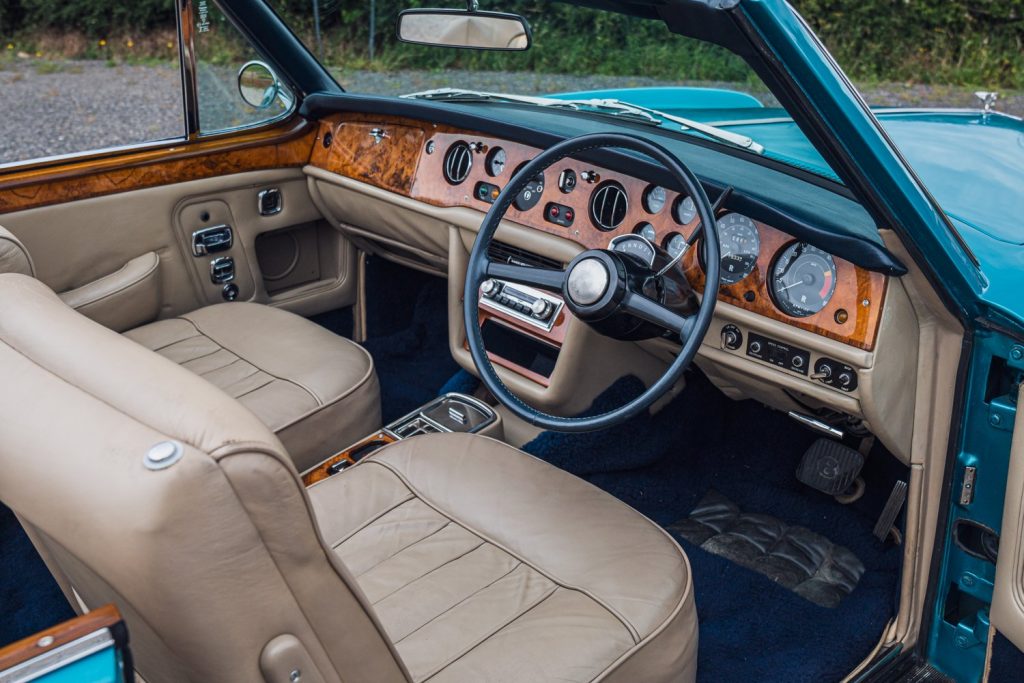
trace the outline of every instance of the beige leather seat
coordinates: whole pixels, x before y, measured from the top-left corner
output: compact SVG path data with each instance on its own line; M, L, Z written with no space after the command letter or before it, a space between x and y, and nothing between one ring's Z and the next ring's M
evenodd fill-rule
M206 307L173 319L164 320L123 332L127 337L198 374L248 407L282 440L301 471L354 442L380 426L380 390L372 359L365 349L299 316L263 305L237 302ZM15 235L0 226L0 273L36 274L29 252ZM91 310L78 293L87 290L94 293L85 297L103 301L103 287L91 286L60 295L64 302L86 314ZM94 313L110 313L93 305ZM102 322L105 315L89 315Z
M694 681L697 631L691 575L683 552L662 530L625 505L579 479L496 441L469 435L421 436L389 446L356 466L306 490L279 439L245 407L179 366L67 309L44 285L21 275L0 275L0 412L0 498L16 512L74 605L95 606L114 601L127 619L138 670L149 683L192 681L330 681ZM181 460L144 461L155 445L172 450L180 445Z
M282 441L301 472L381 426L380 390L371 355L363 348L297 315L260 304L236 302L206 307L172 319L163 320L125 332L124 336L192 371L232 396L252 411Z

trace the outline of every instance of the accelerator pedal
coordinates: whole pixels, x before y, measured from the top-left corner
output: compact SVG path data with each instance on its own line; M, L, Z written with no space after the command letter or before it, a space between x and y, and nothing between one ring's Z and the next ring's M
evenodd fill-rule
M820 438L813 443L803 456L796 472L796 476L799 481L828 495L837 496L844 494L851 490L864 464L864 456L858 451L848 447L839 442L824 438Z

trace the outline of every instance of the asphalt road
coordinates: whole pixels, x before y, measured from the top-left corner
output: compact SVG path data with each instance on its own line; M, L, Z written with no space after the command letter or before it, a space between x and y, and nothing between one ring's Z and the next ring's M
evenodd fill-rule
M51 62L31 59L0 60L0 164L41 157L177 137L183 129L179 70L169 65L109 65L100 61ZM404 71L386 74L364 71L338 72L338 79L351 91L393 95L446 86L535 95L556 92L605 88L679 85L642 77L585 77L551 74L450 71L446 72ZM871 105L909 107L925 106L976 107L978 102L970 89L938 86L884 84L861 89ZM253 120L254 111L247 111L236 96L233 70L209 68L200 73L208 92L218 93L203 100L199 117L212 127ZM1024 93L1003 93L996 109L1024 117ZM731 86L704 82L685 85Z

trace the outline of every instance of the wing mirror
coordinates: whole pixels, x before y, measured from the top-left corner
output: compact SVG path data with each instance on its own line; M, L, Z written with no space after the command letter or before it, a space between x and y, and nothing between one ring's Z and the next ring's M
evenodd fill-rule
M476 10L476 3L470 0L470 9L465 10L449 9L410 9L402 11L398 18L397 34L400 41L415 44L486 50L521 51L529 48L532 40L530 28L526 18L515 14L483 11Z
M290 92L282 84L270 67L262 61L251 61L244 64L239 70L237 76L238 91L243 101L259 110L270 108L279 98L284 109L290 108L292 100Z

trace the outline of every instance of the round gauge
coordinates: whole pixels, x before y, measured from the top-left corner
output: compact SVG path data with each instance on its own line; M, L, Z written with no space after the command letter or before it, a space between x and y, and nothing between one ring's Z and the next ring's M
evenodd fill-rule
M611 250L632 257L644 265L650 268L654 262L656 254L655 249L649 241L645 239L639 234L628 234L614 238L609 246Z
M685 250L687 245L685 239L681 234L673 233L667 240L664 246L670 257L674 259L680 256Z
M692 222L696 218L697 214L696 206L692 197L686 196L687 197L680 196L676 201L673 207L673 216L677 223L682 225L686 225Z
M667 197L666 190L662 187L654 185L650 185L645 191L643 197L643 207L648 213L657 214L661 212L665 205Z
M515 208L521 211L526 211L537 205L541 199L544 188L544 180L543 175L538 175L526 184L516 197L514 201Z
M734 284L741 281L752 273L760 252L760 239L758 229L750 219L740 214L730 213L718 219L717 226L721 248L720 280L722 284ZM704 268L703 250L701 250L701 264Z
M507 153L502 147L495 147L488 154L485 161L485 168L488 174L493 177L501 175L506 167L507 159Z
M642 222L637 225L633 232L634 234L642 236L650 243L654 244L656 239L656 230L652 224L648 222Z
M805 317L819 312L828 304L835 290L837 278L837 270L832 256L820 249L806 243L796 242L786 248L777 259L773 268L770 284L770 292L775 303L784 313L796 317Z

